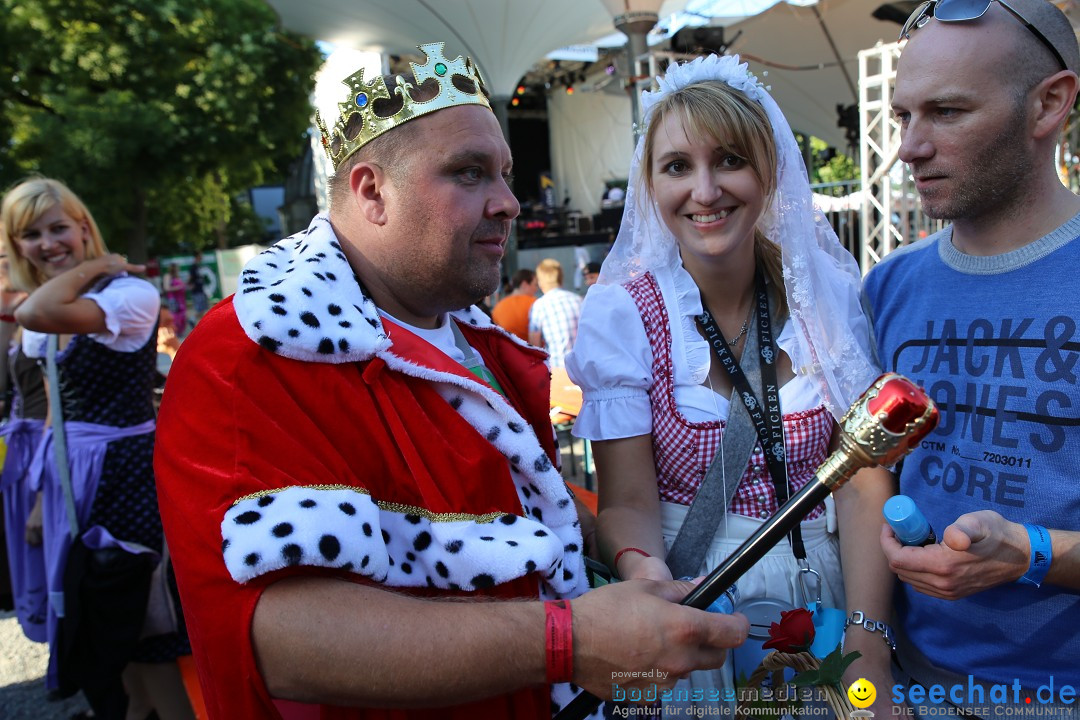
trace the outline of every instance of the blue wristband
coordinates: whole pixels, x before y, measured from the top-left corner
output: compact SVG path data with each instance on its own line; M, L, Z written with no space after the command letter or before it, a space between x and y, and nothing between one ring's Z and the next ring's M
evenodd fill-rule
M1032 524L1024 524L1030 541L1030 564L1026 573L1016 581L1020 583L1027 584L1037 587L1041 586L1042 582L1050 567L1052 560L1052 546L1049 531L1044 527Z

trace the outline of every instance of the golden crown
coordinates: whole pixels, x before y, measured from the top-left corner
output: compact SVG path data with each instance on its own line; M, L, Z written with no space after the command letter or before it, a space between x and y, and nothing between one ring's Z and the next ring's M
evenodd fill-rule
M341 82L349 88L349 98L338 104L340 115L332 130L328 130L317 110L316 122L321 133L323 145L336 170L351 155L370 141L408 121L435 111L459 105L480 105L490 108L482 77L470 58L463 59L460 55L452 61L446 59L443 52L444 42L436 42L417 46L428 58L423 65L410 64L416 82L421 85L432 79L438 84L439 92L427 101L415 101L409 92L414 86L397 75L394 92L402 98L402 107L393 115L381 117L374 110L375 101L392 99L383 77L379 75L369 83L364 82L364 69L360 70ZM471 83L476 91L468 92L453 83L456 76Z

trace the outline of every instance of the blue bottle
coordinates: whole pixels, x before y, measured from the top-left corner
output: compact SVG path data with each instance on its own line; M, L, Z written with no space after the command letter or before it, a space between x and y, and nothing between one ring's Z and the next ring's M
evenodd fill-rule
M732 614L741 597L738 589L736 585L732 585L706 608L707 612L723 614ZM679 579L685 581L692 581L694 578L686 576Z
M724 614L732 614L736 605L740 600L740 595L737 586L733 585L728 589L722 595L711 603L707 609L708 612Z
M891 527L898 541L904 546L925 546L937 543L936 535L925 517L911 498L905 495L895 495L885 502L883 509L883 514L886 520Z

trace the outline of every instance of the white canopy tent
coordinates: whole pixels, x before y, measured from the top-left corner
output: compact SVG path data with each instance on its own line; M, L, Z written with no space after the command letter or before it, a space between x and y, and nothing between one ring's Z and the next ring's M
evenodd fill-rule
M267 0L288 28L340 47L389 53L412 53L420 42L445 40L449 54L467 53L478 64L495 97L508 98L525 72L555 49L612 35L613 9L636 11L650 7L663 16L686 7L686 0L361 0ZM752 62L795 127L843 148L843 131L836 127L836 105L855 102L847 83L835 64L835 58L815 13L821 14L852 77L857 79L857 51L894 38L897 26L871 18L877 0L819 0L815 9L780 3L752 18L713 21L726 26L729 41L742 31L730 49L766 61L768 65ZM559 197L570 196L572 206L588 214L598 211L605 180L627 177L631 152L630 97L613 83L604 92L552 93L549 100L552 169ZM813 70L787 70L775 66L823 66ZM746 5L733 0L733 11Z
M853 83L859 83L858 51L894 40L900 26L872 18L871 13L877 4L868 0L820 0L815 7L799 6L781 2L759 14L745 19L715 19L712 24L723 26L730 53L740 52L773 95L796 131L814 135L843 150L846 146L844 130L837 126L837 105L854 105L857 100L828 41L831 36ZM578 92L571 96L554 93L548 102L553 176L561 194L571 196L572 206L590 214L598 211L605 180L627 178L632 150L630 138L630 102L624 93Z
M416 53L416 45L426 42L446 41L448 53L469 55L480 68L491 91L497 97L509 97L525 72L552 50L569 45L590 42L613 32L613 17L600 0L266 0L277 12L286 27L319 40L343 47L392 53ZM651 0L665 12L673 12L685 5L685 0Z
M551 51L574 44L585 44L613 34L615 13L649 10L667 15L685 7L687 0L361 0L267 0L288 28L341 48L396 54L416 53L416 44L444 40L448 55L467 54L476 62L495 98L509 98L523 75ZM570 194L572 204L592 212L599 207L600 186L594 188L593 174L619 178L628 164L631 108L625 93L614 98L616 106L620 100L623 106L598 113L580 112L587 103L580 103L572 117L566 117L568 130L581 130L569 147L553 136L552 155L588 157L586 164L567 170L580 176L573 186L562 177L559 160L552 159L560 196ZM327 169L316 146L318 162L320 178ZM609 120L619 125L617 130L605 123ZM552 135L564 136L553 128ZM590 140L580 141L585 134Z
M753 17L718 19L713 24L724 26L730 53L741 53L768 88L796 131L820 137L835 147L845 149L848 141L838 125L836 105L853 105L856 99L827 38L831 35L853 83L859 83L859 52L882 41L894 40L900 26L876 20L871 14L877 4L863 0L821 0L814 6L800 6L781 2ZM590 214L598 212L605 180L627 177L633 150L630 137L630 101L624 93L610 94L610 85L605 92L577 92L573 95L551 94L548 105L551 134L552 173L560 196L569 194L572 206Z
M781 2L761 13L726 27L725 33L730 53L741 53L772 94L795 130L816 136L841 149L846 147L844 131L837 126L837 105L858 104L858 53L881 42L895 42L900 25L873 18L871 13L881 3L876 0L820 0L815 5L801 6ZM843 60L842 65L836 58L837 51Z

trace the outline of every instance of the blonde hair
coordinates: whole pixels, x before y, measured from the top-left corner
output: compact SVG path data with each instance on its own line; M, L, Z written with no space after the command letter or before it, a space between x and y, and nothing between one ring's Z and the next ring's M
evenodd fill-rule
M771 204L776 190L778 167L776 144L772 126L763 107L740 91L721 81L706 81L690 85L666 95L653 108L644 142L642 182L644 193L652 198L653 158L658 129L670 114L679 119L688 137L692 139L710 139L727 151L745 160L755 175L766 198L766 211ZM777 319L786 318L788 313L780 246L755 228L754 244L755 260L765 275Z
M68 187L58 180L42 177L32 177L17 184L6 193L0 206L0 239L7 254L10 281L13 288L27 292L31 292L42 285L47 278L21 253L17 241L25 229L34 223L44 214L57 206L74 221L78 223L85 222L90 232L90 239L85 248L85 259L92 259L107 254L107 250L95 221L83 202Z
M536 269L536 276L541 286L546 287L552 287L561 286L563 281L563 271L561 265L556 259L548 258L541 261Z

